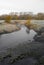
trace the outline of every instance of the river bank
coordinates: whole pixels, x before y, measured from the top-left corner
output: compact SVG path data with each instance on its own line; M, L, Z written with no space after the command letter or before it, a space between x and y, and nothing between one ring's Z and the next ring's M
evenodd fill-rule
M0 34L10 33L16 31L20 30L20 29L16 24L6 23L1 23L0 26Z
M28 21L30 21L31 25L30 27L29 25L27 26L26 27L28 27L36 31L37 33L38 31L41 27L44 27L44 20L10 20L12 21L9 23L5 23L5 20L0 20L0 34L13 32L14 31L20 30L19 25L24 25L25 26L25 23ZM42 21L42 23L40 22ZM18 27L17 25L18 23Z

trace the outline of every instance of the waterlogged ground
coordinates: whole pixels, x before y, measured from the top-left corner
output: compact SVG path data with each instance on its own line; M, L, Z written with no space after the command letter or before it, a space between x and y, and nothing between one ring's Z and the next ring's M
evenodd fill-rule
M0 65L44 65L44 41L42 42L41 40L41 43L39 38L36 42L33 38L34 38L34 37L37 33L33 30L31 30L33 29L29 30L24 26L23 26L20 28L22 29L16 32L11 33L2 35L0 35ZM42 34L43 39L42 37L43 41L44 39L44 34ZM40 37L41 37L41 35L37 36Z

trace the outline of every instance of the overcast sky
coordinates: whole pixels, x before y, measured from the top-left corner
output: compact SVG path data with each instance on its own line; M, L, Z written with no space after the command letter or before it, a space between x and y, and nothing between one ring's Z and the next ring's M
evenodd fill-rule
M10 12L32 12L36 13L40 12L44 12L44 0L0 0L0 14L6 14L7 13L8 14Z

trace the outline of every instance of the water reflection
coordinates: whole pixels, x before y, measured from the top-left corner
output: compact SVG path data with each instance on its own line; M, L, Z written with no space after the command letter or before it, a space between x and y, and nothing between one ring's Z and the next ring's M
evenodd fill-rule
M20 31L15 32L6 34L1 35L0 38L0 48L7 47L12 47L20 43L27 42L29 40L33 40L33 38L36 33L37 32L35 32L32 30L27 29L26 27L22 27Z

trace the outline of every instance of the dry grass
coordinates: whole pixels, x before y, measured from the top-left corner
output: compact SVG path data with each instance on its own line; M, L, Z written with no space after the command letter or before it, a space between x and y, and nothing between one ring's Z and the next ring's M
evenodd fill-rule
M8 32L17 31L15 30L20 30L15 24L3 23L1 24L0 25L0 33Z

